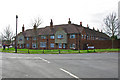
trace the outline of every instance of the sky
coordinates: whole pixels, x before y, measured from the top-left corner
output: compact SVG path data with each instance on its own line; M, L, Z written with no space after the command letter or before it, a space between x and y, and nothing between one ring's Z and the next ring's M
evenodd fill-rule
M108 15L113 12L119 13L118 12L118 3L120 0L1 0L0 3L0 32L3 32L6 26L7 27L9 24L11 29L15 34L16 26L16 15L18 15L18 33L22 31L22 27L24 23L25 31L26 29L30 29L34 28L31 25L33 20L38 17L41 18L42 22L42 23L39 27L39 28L47 26L51 25L50 24L50 19L54 20L53 21L53 24L56 25L62 24L66 24L68 23L68 19L70 18L72 23L77 24L79 25L81 21L84 24L82 25L86 27L87 25L87 23L92 30L93 26L96 30L99 29L103 29L103 19Z

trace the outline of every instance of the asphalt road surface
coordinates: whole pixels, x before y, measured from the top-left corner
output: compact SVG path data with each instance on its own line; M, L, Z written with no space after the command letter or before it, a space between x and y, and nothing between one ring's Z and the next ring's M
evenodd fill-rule
M98 53L80 54L24 54L6 53L0 53L0 69L1 73L0 74L2 78L77 78L75 79L82 78L118 78L118 53Z

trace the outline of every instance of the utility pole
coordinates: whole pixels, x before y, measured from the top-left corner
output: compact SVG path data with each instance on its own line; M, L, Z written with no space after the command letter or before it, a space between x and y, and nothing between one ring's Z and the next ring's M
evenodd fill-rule
M15 53L17 53L17 28L18 24L17 26L18 22L18 15L16 15L16 34L15 45Z

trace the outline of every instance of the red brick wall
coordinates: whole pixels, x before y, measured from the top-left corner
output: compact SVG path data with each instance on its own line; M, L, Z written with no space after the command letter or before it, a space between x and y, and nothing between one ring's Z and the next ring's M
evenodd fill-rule
M85 49L86 44L94 45L96 49L103 49L112 48L112 42L111 40L90 40L80 39L80 49ZM38 37L37 40L38 45L38 49L54 49L58 49L58 44L55 44L55 40L54 39L50 39L50 36L46 36L46 39L41 39L41 37ZM65 50L66 49L70 49L70 44L74 43L75 45L76 43L76 49L79 49L79 38L81 38L80 34L76 34L74 39L70 39L70 34L68 34L67 37L67 42ZM30 47L28 48L32 49L32 43L37 41L34 41L32 37L29 37L29 41L28 39L27 41L25 37L25 48L27 48L26 45L28 43ZM114 46L113 47L116 48L120 48L120 44L119 46L120 42L120 40L114 40L113 44L114 42ZM45 48L41 48L40 46L40 42L46 42L47 43L47 39L48 39L48 43L47 45L46 43L46 47L48 45L48 48L47 47ZM54 48L52 48L50 47L50 43L54 43ZM18 47L19 49L19 45L18 43Z
M73 43L75 44L75 49L78 49L79 45L79 38L80 38L79 34L75 34L75 38L70 38L70 34L68 34L67 37L67 42L66 49L69 49L70 48L70 44L74 44Z
M81 48L82 49L85 47L82 47L86 44L95 45L93 46L97 49L103 49L112 48L112 40L85 40L87 41L83 40L82 39ZM113 43L113 48L120 48L120 40L114 40Z
M41 39L40 35L38 38L38 42L37 40L38 44L38 49L47 49L48 48L47 45L47 39L48 37L46 35L46 39ZM44 48L40 47L40 42L46 42L46 48Z
M26 37L25 36L25 48L27 48L27 46L26 45L29 44L29 48L32 48L32 36L31 38L30 36L28 41Z

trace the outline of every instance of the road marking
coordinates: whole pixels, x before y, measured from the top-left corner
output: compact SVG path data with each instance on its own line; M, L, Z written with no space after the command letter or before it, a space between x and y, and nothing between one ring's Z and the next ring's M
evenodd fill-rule
M48 63L51 63L49 61L40 57L39 56L40 59Z
M30 59L30 58L33 59L40 59L48 63L49 63L51 62L47 60L40 57L7 57L13 59L17 58Z
M66 73L75 78L80 80L79 77L78 77L73 74L62 68L59 69Z

